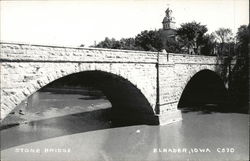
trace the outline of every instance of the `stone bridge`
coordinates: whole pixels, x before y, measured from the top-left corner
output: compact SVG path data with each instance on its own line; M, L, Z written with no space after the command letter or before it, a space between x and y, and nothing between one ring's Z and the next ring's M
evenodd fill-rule
M181 120L181 112L177 108L185 92L183 92L189 85L191 90L192 79L198 87L193 86L194 91L200 91L193 97L197 97L203 93L209 93L209 95L214 95L221 89L225 89L225 85L220 77L220 62L213 56L188 55L184 54L174 54L170 53L141 51L86 48L53 46L35 45L11 43L2 43L1 44L1 121L18 105L28 97L38 90L50 83L55 82L60 78L66 78L74 77L79 78L86 77L98 81L104 92L104 93L110 101L115 112L117 118L125 119L132 118L150 121L154 121L158 124L165 124ZM196 89L208 86L207 91ZM129 113L129 115L123 115Z

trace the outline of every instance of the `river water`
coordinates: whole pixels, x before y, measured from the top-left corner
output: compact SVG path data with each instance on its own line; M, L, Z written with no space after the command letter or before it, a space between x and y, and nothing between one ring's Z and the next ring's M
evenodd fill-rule
M111 107L110 102L98 91L86 89L81 91L75 90L54 90L40 91L35 93L14 112L8 116L9 123L14 121L22 122L20 125L1 129L1 159L4 161L26 160L47 161L59 161L69 160L74 161L78 160L85 161L105 160L110 161L121 161L138 160L142 161L165 160L230 160L249 160L249 115L236 113L221 113L215 112L205 113L198 111L182 112L183 121L178 122L162 126L139 125L133 126L113 127L107 115Z

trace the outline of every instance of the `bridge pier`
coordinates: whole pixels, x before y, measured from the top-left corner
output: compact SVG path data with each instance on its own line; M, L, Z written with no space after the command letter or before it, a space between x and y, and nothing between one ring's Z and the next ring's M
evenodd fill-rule
M177 109L178 103L180 96L180 92L177 90L179 89L176 83L178 79L178 77L174 71L175 71L175 65L173 62L169 61L169 54L165 52L161 53L158 53L157 56L156 71L157 69L157 92L156 90L157 95L156 102L156 106L155 111L158 117L159 123L161 125L169 124L174 122L181 121L182 119L181 111Z
M182 116L181 111L177 109L177 104L175 104L176 106L176 110L170 110L163 112L162 112L159 114L157 114L159 122L159 125L164 125L180 121L182 120ZM160 107L160 108L165 109L169 108L169 106L167 105L163 105L161 106Z

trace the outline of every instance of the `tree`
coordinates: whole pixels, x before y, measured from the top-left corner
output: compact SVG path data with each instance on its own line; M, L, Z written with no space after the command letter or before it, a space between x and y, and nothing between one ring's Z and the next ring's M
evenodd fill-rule
M212 34L205 34L202 39L200 43L201 45L201 49L200 54L203 55L213 55L215 54L215 50L214 50L216 45L215 38Z
M233 36L232 31L232 30L228 28L220 28L214 32L216 33L214 34L217 39L218 41L219 39L219 42L223 43L230 42L232 39L232 34Z
M121 49L128 50L138 50L135 44L135 39L133 38L123 38L120 40L121 48Z
M246 57L248 54L248 50L249 38L249 25L247 26L245 25L243 25L239 27L238 30L236 37L237 41L236 48L239 55L240 56L242 57Z
M181 53L181 46L179 42L173 39L167 39L165 43L166 43L165 48L166 51L172 53Z
M138 49L141 49L147 51L161 51L163 47L161 37L161 32L158 30L152 30L148 31L147 30L143 31L135 37L135 44Z
M230 86L231 95L233 95L234 100L237 104L238 105L246 105L244 111L249 110L247 106L248 106L249 96L248 90L249 90L249 52L249 25L248 26L244 25L243 25L238 28L238 31L236 37L237 41L236 48L236 63L232 71L231 78L231 88Z
M187 48L188 49L188 53L190 53L190 49L191 51L193 49L196 54L198 54L198 49L201 44L201 39L202 41L203 35L207 32L207 28L205 25L201 25L201 24L194 21L193 22L181 24L181 26L177 31L177 33L179 40L183 47Z
M95 46L93 47L101 48L105 48L116 49L120 49L121 47L121 46L120 42L116 40L113 38L109 39L111 38L106 37L104 41L102 41Z
M231 29L227 28L220 28L213 33L213 34L215 37L217 41L218 39L219 43L219 55L222 56L224 55L231 56L232 49L231 51L232 46L234 46L233 41L233 34Z

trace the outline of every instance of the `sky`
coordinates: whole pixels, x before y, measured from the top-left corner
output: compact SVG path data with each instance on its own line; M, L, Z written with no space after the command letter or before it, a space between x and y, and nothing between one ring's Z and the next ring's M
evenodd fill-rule
M79 46L83 43L86 47L102 41L106 37L118 39L131 37L135 36L144 30L152 30L162 28L162 21L165 15L165 11L169 6L173 11L173 16L175 19L176 27L180 27L180 24L195 21L207 26L209 34L221 27L230 28L235 34L240 25L247 25L249 22L249 4L248 0L81 0L77 1L63 0L45 0L41 1L23 0L16 1L10 0L0 0L0 38L2 42L16 42L34 44L70 46Z

